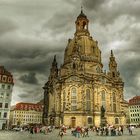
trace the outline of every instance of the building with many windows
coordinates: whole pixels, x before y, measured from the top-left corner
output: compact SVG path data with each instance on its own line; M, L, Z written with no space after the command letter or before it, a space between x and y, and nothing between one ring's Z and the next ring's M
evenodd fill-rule
M6 70L3 66L0 66L0 129L5 129L7 126L9 121L10 107L12 95L12 91L14 83L13 81L13 77L11 73Z
M41 104L27 103L26 103L20 102L22 103L17 103L15 106L11 107L10 114L10 126L18 125L19 126L27 125L32 124L42 124L42 120L43 108Z
M122 125L126 124L126 111L125 111L128 107L128 105L124 99L123 89L124 87L124 83L121 77L120 73L118 69L116 60L112 50L109 59L109 71L103 70L103 66L101 58L101 51L99 48L99 43L90 35L89 28L89 21L86 15L81 11L75 22L76 30L73 39L68 39L68 43L65 49L64 56L64 61L60 68L58 68L56 56L55 56L50 70L50 74L46 83L43 88L44 90L44 99L43 122L45 124L49 124L59 126L63 124L73 127L78 126L87 126L94 125L99 126L101 123L101 107L103 106L105 110L105 117L108 124Z
M129 112L130 120L130 124L135 125L140 125L140 96L137 96L133 97L133 98L129 100Z

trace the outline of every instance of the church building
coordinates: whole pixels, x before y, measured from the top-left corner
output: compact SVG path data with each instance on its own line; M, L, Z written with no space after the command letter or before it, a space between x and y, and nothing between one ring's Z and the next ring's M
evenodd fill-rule
M122 125L126 124L126 114L125 109L127 108L123 93L124 83L121 77L118 69L116 60L112 50L109 58L109 69L107 72L103 70L103 66L101 56L101 51L99 48L98 41L95 40L90 34L88 26L89 26L89 21L87 17L81 9L81 12L77 18L75 22L76 31L73 38L69 39L64 53L64 61L62 65L58 69L56 55L54 57L50 71L50 74L46 83L43 88L44 90L44 99L43 122L45 124L59 126L63 124L67 126L73 127L80 126L100 126L101 122L101 107L103 107L105 111L106 122L111 125Z

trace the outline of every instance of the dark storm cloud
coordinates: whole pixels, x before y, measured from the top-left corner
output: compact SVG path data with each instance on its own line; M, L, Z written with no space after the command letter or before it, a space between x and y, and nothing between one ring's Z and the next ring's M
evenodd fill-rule
M43 25L43 29L47 29L51 30L52 33L56 35L56 34L60 33L64 34L64 32L62 31L69 32L72 28L72 26L71 26L73 23L71 19L72 19L72 13L56 13L48 22Z
M75 28L75 21L80 12L82 5L84 13L88 16L89 22L89 30L92 37L99 41L99 46L102 52L102 60L104 65L104 69L108 68L108 63L111 49L113 49L118 63L118 67L125 83L125 97L128 99L137 94L140 89L140 69L139 65L140 59L139 55L140 53L140 19L139 15L140 11L140 0L116 0L118 1L110 0L73 0L69 1L61 0L57 0L53 1L49 0L7 0L5 1L0 1L0 61L0 65L4 65L7 69L13 73L15 81L13 97L13 103L20 101L36 102L43 98L43 91L42 87L45 83L47 81L54 55L57 55L58 67L63 63L64 50L67 45L67 40L74 36ZM32 80L34 84L29 84Z
M8 41L1 42L0 46L1 50L0 52L1 66L2 64L5 65L9 69L10 69L13 71L20 71L22 72L27 71L25 72L30 71L43 72L48 71L48 68L52 59L54 55L58 55L58 59L59 61L59 56L62 56L63 51L62 47L57 46L56 48L55 44L47 44L47 42L41 43L34 41L32 43L32 40L28 41L25 40L25 42L21 40L20 41L12 40L12 44L11 45L11 41L6 40Z
M5 18L0 18L0 36L12 31L17 29L18 28L16 24L9 19Z
M127 99L128 99L133 96L138 95L140 95L140 81L139 83L140 77L140 70L139 65L140 67L140 61L138 61L138 59L128 59L129 60L122 64L120 69L122 72L122 74L121 74L124 80L125 84L126 95L125 95ZM139 59L140 60L140 57Z
M83 0L82 3L83 6L90 10L95 10L99 8L100 8L100 6L107 0Z
M22 99L23 102L36 102L41 101L39 100L43 98L43 89L41 89L41 85L40 84L40 88L35 87L37 86L28 87L28 84L27 86L28 88L25 90L24 89L24 93L22 93L18 94L18 98L21 99Z
M38 84L38 79L36 77L36 73L32 72L31 71L30 73L23 75L18 79L20 80L24 83L33 84Z
M139 15L140 11L140 1L138 0L133 1L131 0L126 0L120 1L122 0L117 1L109 0L82 0L82 5L83 3L84 8L88 10L90 14L90 17L94 17L93 21L95 22L95 21L99 23L100 24L106 25L111 24L118 18L121 16L125 16L127 15L132 18L133 17L137 20L139 20L140 19Z

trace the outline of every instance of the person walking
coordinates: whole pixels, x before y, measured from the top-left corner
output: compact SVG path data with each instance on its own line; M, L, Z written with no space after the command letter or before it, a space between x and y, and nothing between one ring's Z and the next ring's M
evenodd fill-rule
M121 133L123 136L123 126L121 124Z
M33 134L34 132L34 128L32 126L30 129L30 134Z
M88 137L89 137L88 133L89 129L87 128L85 128L85 136Z
M133 135L132 130L134 127L130 125L129 128L129 134L132 135Z
M76 129L76 135L79 139L80 138L81 128L78 126Z
M62 129L61 129L59 133L60 139L61 140L62 140L62 139L64 135L64 133Z

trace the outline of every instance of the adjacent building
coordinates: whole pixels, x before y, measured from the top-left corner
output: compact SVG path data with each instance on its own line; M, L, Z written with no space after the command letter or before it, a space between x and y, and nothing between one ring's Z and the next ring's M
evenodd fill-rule
M41 104L27 103L26 103L20 102L22 103L17 103L15 106L11 107L10 114L10 126L20 126L34 124L42 124L42 120L43 108Z
M105 71L103 68L101 53L101 51L99 48L99 43L90 35L89 28L89 20L82 10L75 22L76 31L73 38L69 39L64 53L64 61L62 65L58 69L56 56L55 56L50 70L50 74L46 83L43 88L44 90L44 99L43 122L45 124L49 124L59 126L63 124L73 127L78 126L92 126L94 125L99 126L101 123L101 107L103 106L105 110L105 116L108 124L121 125L126 124L126 111L125 111L128 107L128 105L124 99L124 92L123 94L124 83L121 77L120 73L118 69L116 60L112 50L109 59L109 70Z
M133 98L129 100L129 109L130 123L132 125L140 125L140 96L137 96L133 97Z
M9 120L10 108L11 101L12 95L12 90L14 85L13 78L12 74L6 70L3 66L0 66L0 129L4 129L8 127Z

